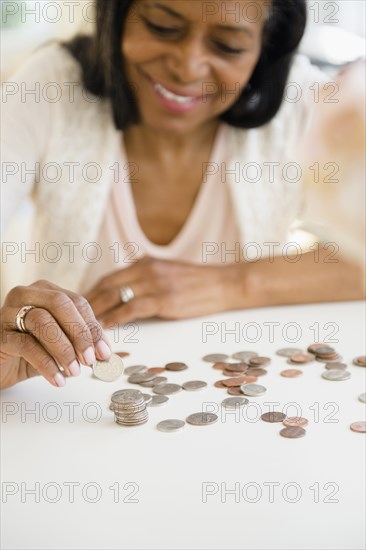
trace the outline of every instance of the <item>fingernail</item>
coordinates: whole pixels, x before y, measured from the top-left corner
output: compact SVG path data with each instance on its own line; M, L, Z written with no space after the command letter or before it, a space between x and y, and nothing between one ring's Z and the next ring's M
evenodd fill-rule
M61 387L65 386L66 382L66 381L63 375L59 372L54 376L54 380L57 386L60 387Z
M79 376L80 374L80 367L78 361L74 360L69 366L68 368L72 376Z
M109 359L111 356L111 351L107 344L102 340L99 340L95 347L99 355L102 359Z
M83 355L84 356L85 364L91 366L95 363L96 359L95 355L94 350L92 347L88 347L90 348L87 348Z

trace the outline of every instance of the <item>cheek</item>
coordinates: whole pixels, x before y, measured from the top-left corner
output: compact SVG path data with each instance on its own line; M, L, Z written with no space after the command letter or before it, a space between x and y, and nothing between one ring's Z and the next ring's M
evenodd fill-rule
M139 29L133 29L126 30L123 39L121 49L123 58L129 63L143 63L154 59L161 54L161 46L158 44Z

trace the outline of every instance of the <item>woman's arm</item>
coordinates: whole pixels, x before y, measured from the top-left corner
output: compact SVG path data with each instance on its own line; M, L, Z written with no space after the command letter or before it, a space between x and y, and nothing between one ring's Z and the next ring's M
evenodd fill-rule
M223 276L226 280L225 270L228 276L226 284L229 295L229 308L260 307L290 304L315 303L320 302L358 300L365 297L362 267L343 258L334 257L331 264L329 260L329 250L320 247L319 251L304 253L296 263L291 263L288 258L279 256L269 259L264 259L254 263L245 263L229 266L223 269Z

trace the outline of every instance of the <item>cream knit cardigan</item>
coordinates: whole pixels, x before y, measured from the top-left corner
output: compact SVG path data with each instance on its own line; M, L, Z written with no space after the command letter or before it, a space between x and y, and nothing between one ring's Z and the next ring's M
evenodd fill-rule
M27 276L27 280L46 279L71 290L78 291L84 275L85 263L69 263L70 243L77 243L81 246L96 240L106 211L106 206L114 175L113 169L121 142L121 132L115 130L109 101L86 94L82 87L80 67L68 52L54 43L38 50L9 81L3 85L2 150L2 228L5 228L25 199L31 196L34 202L35 214L30 240L41 244L56 242L65 252L57 262L42 260L31 266ZM325 81L324 74L310 64L304 56L296 56L288 82L287 97L276 117L269 123L258 129L246 130L230 128L228 148L231 158L224 159L227 177L233 200L234 210L240 229L242 244L253 242L268 250L263 243L270 242L285 243L288 239L290 225L300 214L304 200L301 180L297 181L288 163L296 162L295 148L308 123L315 96L313 85ZM256 163L254 170L262 170L262 177L255 181L255 171L246 182L241 174L253 165L248 163ZM37 175L27 172L39 162ZM287 176L281 173L287 164ZM277 163L272 165L273 179L269 163ZM84 167L89 167L85 178ZM94 168L98 165L99 177Z

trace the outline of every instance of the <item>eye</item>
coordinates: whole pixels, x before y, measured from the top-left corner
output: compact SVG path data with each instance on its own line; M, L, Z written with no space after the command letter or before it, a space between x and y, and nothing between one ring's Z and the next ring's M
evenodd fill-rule
M169 36L179 31L179 29L175 28L173 28L163 27L155 24L145 19L144 18L144 22L146 26L146 27L154 33L161 36Z
M238 55L244 52L246 50L242 49L237 49L231 48L223 43L217 42L215 44L218 49L222 52L229 55Z

